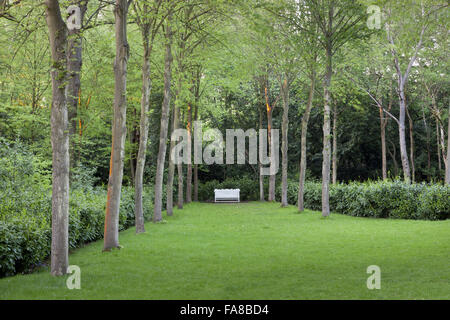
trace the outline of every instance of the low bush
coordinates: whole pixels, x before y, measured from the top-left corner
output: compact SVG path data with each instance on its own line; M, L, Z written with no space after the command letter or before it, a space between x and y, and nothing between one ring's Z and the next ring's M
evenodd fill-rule
M362 217L389 218L414 219L441 220L446 219L450 217L450 186L446 186L434 184L410 184L400 181L379 181L375 182L368 182L362 183L354 182L347 184L342 183L334 185L330 185L330 210L347 215ZM306 208L313 210L321 210L322 186L320 182L306 182L304 198ZM292 204L297 204L298 190L298 182L293 181L289 181L288 186L288 202ZM281 186L277 186L277 199L281 198Z
M50 255L51 243L51 195L48 191L27 200L31 208L21 207L16 207L1 205L6 200L0 195L0 205L2 209L0 217L0 277L12 275L21 272L26 272L45 260ZM72 250L84 244L103 238L105 208L107 195L104 188L98 187L96 188L77 189L70 192L69 231L69 246ZM134 214L134 189L129 187L122 187L119 222L119 230L123 230L134 225L135 218ZM147 221L151 219L151 215L153 211L153 194L152 189L147 187L144 191L144 217ZM33 202L39 203L33 206ZM4 210L7 206L9 211ZM35 207L40 210L31 209Z

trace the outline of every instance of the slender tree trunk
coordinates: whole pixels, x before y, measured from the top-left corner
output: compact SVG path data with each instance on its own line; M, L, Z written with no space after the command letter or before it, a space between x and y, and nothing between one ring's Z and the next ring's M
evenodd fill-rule
M438 167L439 173L442 170L441 160L440 149L439 132L439 123L437 118L436 120L436 141L437 151L438 163ZM441 174L437 174L439 175Z
M395 177L397 177L399 172L398 163L396 157L396 149L395 145L391 140L390 142L393 148L393 152L390 151L388 147L387 150L389 153L392 159L394 166L394 171Z
M172 151L175 146L175 142L171 140L170 143L169 161L168 176L166 187L166 194L167 200L166 207L168 217L173 215L173 184L174 180L175 164L171 159L171 155L170 155ZM175 128L178 128L178 108L174 107L172 114L171 128L171 132L174 132Z
M286 78L281 85L281 91L283 102L283 109L282 132L282 185L281 206L285 208L288 204L287 194L288 182L288 138L289 116L289 86Z
M264 175L260 174L262 173L262 168L261 159L259 159L258 163L259 181L260 201L265 201L264 190ZM259 108L259 131L260 133L263 128L263 112L261 108Z
M51 274L55 276L66 274L69 262L68 255L68 233L69 211L69 168L70 164L69 153L68 114L67 105L66 68L67 28L62 18L58 0L48 0L45 2L46 10L46 21L48 26L52 60L53 62L51 74L52 78L52 98L51 121L52 165L52 231L51 254Z
M199 182L198 175L198 164L194 164L194 201L198 201L198 186ZM194 117L194 121L197 121L198 119L198 103L196 103L195 108Z
M311 75L311 81L309 94L306 109L304 114L302 118L301 137L301 148L300 171L299 178L298 201L298 207L299 211L304 211L304 188L306 172L307 163L306 159L307 145L307 134L308 124L314 96L315 84L315 71L313 71Z
M401 160L403 171L405 181L410 182L411 180L409 161L407 152L406 141L405 127L406 107L406 100L403 83L400 76L399 83L400 81L399 88L399 105L400 109L399 122L399 134L400 152Z
M183 168L182 163L179 163L177 166L178 186L177 209L183 209L184 197L184 193L183 188L184 190L183 179Z
M67 85L68 87L68 112L69 132L70 148L69 152L70 156L70 167L72 168L76 167L76 158L75 156L76 144L77 122L78 106L81 93L81 84L82 54L82 38L80 29L73 29L68 31L67 69L69 77ZM80 7L81 21L83 21L87 6L88 0L83 1L79 0L71 1L72 4Z
M183 172L183 164L181 161L177 166L178 185L177 208L179 209L183 209L184 197L184 184L183 177L184 179ZM184 123L184 113L182 113L180 109L179 112L180 123Z
M448 124L448 128L447 147L447 152L446 169L445 182L446 184L450 184L450 107L449 105L449 111Z
M333 108L333 142L332 163L332 184L336 184L337 182L337 167L338 163L337 156L337 119L338 115L337 111L337 107L336 103L334 103Z
M440 127L441 139L440 137L441 145L442 157L444 164L445 170L445 172L444 181L445 179L448 171L448 167L449 163L447 161L447 157L448 149L446 154L445 137L445 133L442 125L440 125Z
M322 175L322 216L326 217L330 215L329 196L330 165L331 152L330 133L330 89L332 74L332 60L331 43L327 45L326 55L327 61L325 78L324 89L324 112L323 135L323 152ZM331 39L327 40L331 42Z
M379 110L380 114L380 131L381 139L382 159L382 176L383 180L387 180L387 164L386 143L386 125L387 121L384 117L384 113L382 108L380 106Z
M192 108L190 104L188 106L188 116L187 127L188 141L187 148L188 156L187 173L186 192L186 203L188 203L192 202L192 164L191 160L192 156L192 140L191 136L192 120Z
M415 172L414 153L414 143L413 126L413 122L408 110L408 108L407 107L406 111L409 122L409 127L410 147L410 156L411 168L412 178L411 176L412 182L415 182Z
M273 151L272 144L272 121L273 107L275 106L270 106L269 102L268 81L269 80L266 80L264 92L265 98L266 107L267 115L267 122L268 140L269 158L271 159L271 163L270 166L272 166L272 155ZM269 175L269 188L268 201L275 201L275 182L276 176L273 174Z
M426 133L426 139L427 157L427 167L428 171L427 175L427 179L430 180L431 161L430 141L430 132L428 124L426 118L425 113L423 107L422 109L422 113L423 121Z
M143 208L143 180L146 157L148 134L149 120L148 116L149 108L149 100L151 89L150 66L150 59L151 49L149 42L148 34L143 33L144 55L142 69L142 89L141 106L139 144L138 154L136 163L135 186L135 217L136 233L141 233L145 232Z
M166 152L168 129L168 117L171 95L171 68L173 59L171 47L172 45L172 33L170 25L171 21L171 15L169 15L165 36L165 56L164 79L164 96L162 105L161 120L160 134L159 149L157 161L157 167L155 181L155 199L153 221L157 222L162 220L162 193L163 181L164 167Z
M137 162L136 145L140 139L139 138L139 133L137 123L136 124L137 118L137 111L135 107L133 105L133 117L131 121L131 133L129 134L130 142L130 146L129 150L130 154L130 173L132 184L135 185L135 174L136 172Z
M107 200L105 218L104 245L104 250L109 250L119 246L119 236L118 232L119 226L119 215L124 158L124 153L126 134L126 110L127 106L126 101L127 69L127 65L129 54L129 45L127 41L127 22L128 4L126 0L116 0L114 12L115 18L116 58L114 64L115 87L114 102L114 115L112 131L112 142L109 179Z
M272 146L272 133L272 114L273 110L271 107L270 109L267 113L268 123L268 138L269 152L269 156L271 160L272 161L272 153L274 152ZM275 201L275 182L276 176L273 174L269 175L269 188L268 201ZM272 162L271 163L272 166Z

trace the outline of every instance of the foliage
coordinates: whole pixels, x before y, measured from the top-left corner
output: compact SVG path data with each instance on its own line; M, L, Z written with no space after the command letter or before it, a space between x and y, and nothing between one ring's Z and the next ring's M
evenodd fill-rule
M15 273L28 271L43 262L50 255L51 241L51 215L52 207L51 198L50 175L47 162L34 155L19 140L12 144L0 139L0 276L11 275ZM103 235L105 207L107 195L104 187L94 187L93 171L80 166L74 171L72 188L70 194L69 235L69 246L73 249L91 241L101 239ZM134 189L130 187L123 187L122 193L119 222L119 229L123 230L134 225ZM144 187L144 216L147 221L151 218L153 204L153 193L152 188Z
M346 184L342 183L330 186L330 206L332 211L348 215L362 217L407 219L442 220L450 218L450 186L446 186L434 184L410 184L397 180L395 181L385 181L367 182L363 183L353 182ZM304 198L306 207L313 210L321 210L321 189L322 187L320 182L306 182ZM294 181L289 181L288 188L288 202L295 205L297 201L298 183ZM277 193L278 199L282 191L278 187Z

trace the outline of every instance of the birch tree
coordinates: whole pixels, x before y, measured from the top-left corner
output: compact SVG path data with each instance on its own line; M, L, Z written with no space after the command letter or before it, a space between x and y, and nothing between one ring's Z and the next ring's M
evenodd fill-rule
M67 38L68 32L67 27L62 17L59 1L55 0L45 0L46 16L46 20L48 26L52 60L53 61L51 74L52 78L52 100L51 123L51 138L53 158L52 163L52 233L51 256L51 275L59 276L67 273L68 263L68 234L69 212L69 146L68 123L67 97L66 93L67 87Z
M129 45L127 39L127 20L129 4L126 0L116 0L114 9L115 23L115 32L116 54L114 65L114 76L115 80L114 97L114 114L112 128L112 140L110 166L105 219L104 246L104 250L106 251L119 247L119 215L124 159L124 153L126 134L126 113L127 103L126 98L127 76L127 66L129 54Z

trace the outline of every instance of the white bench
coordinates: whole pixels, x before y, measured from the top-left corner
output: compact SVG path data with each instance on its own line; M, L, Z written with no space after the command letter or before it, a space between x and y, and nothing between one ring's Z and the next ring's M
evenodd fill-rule
M215 202L240 202L240 189L216 189L214 190L215 196Z

